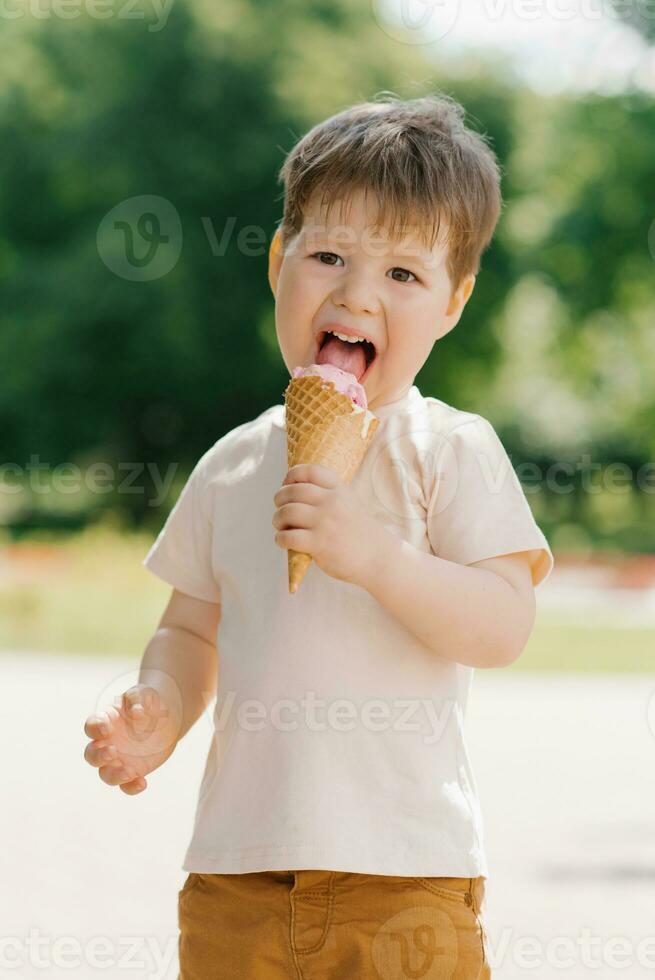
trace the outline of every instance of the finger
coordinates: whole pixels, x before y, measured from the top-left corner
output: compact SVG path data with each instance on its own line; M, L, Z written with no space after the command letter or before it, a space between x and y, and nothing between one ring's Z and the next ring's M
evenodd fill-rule
M297 464L290 468L283 482L283 486L293 483L311 483L326 489L332 489L341 481L339 476L333 469L317 464L314 463L310 464Z
M86 720L84 727L84 731L87 736L93 739L99 739L107 736L111 731L112 727L110 717L105 711L104 712L89 716Z
M103 782L113 786L129 782L136 778L134 772L125 768L121 763L116 765L104 765L99 768L99 775Z
M100 766L116 759L117 757L117 750L115 746L100 745L95 742L88 743L84 751L84 758L91 766Z
M277 531L275 535L275 543L284 549L290 549L312 555L313 542L313 531L305 529L297 529L293 529Z
M274 515L272 523L275 528L283 530L291 528L303 528L307 529L315 526L316 520L316 510L313 506L303 503L294 502L282 506Z
M273 499L274 505L279 508L285 503L296 502L302 502L312 504L320 502L324 495L325 489L310 483L292 483L284 485L278 490Z
M147 783L144 777L139 776L126 783L120 784L120 790L129 795L136 795L139 793L144 791L147 787Z

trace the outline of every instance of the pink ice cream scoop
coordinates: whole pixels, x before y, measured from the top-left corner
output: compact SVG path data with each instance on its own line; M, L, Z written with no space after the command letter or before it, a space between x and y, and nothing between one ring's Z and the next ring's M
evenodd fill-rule
M367 410L367 400L365 390L354 375L330 364L312 364L306 367L295 367L292 373L293 378L304 376L319 376L327 381L333 382L337 390L350 397L353 402L358 405L365 411Z

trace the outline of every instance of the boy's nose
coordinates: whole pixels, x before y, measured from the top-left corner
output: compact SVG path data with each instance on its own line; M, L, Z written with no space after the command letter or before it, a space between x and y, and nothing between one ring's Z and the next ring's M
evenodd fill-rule
M356 274L350 273L343 281L334 295L334 302L337 307L346 310L354 317L363 314L376 315L379 311L379 301L373 285L365 274Z

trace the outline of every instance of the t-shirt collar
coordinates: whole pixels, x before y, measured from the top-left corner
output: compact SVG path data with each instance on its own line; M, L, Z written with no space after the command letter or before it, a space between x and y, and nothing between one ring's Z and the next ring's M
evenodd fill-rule
M399 399L376 407L370 410L382 421L389 417L412 407L419 401L421 397L419 389L416 385L412 385L405 394Z

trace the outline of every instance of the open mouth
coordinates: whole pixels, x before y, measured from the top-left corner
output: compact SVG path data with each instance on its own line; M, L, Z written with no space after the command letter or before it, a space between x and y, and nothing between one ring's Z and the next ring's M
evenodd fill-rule
M377 355L376 349L373 343L367 340L352 343L339 340L331 331L322 331L317 338L317 344L314 362L321 363L318 354L326 346L328 339L332 339L336 344L341 345L343 356L334 359L335 366L348 371L354 375L360 383L365 379ZM364 359L359 351L352 350L355 348L363 348ZM353 367L349 366L348 359L352 359ZM328 363L333 363L331 357ZM337 349L336 354L341 353Z

